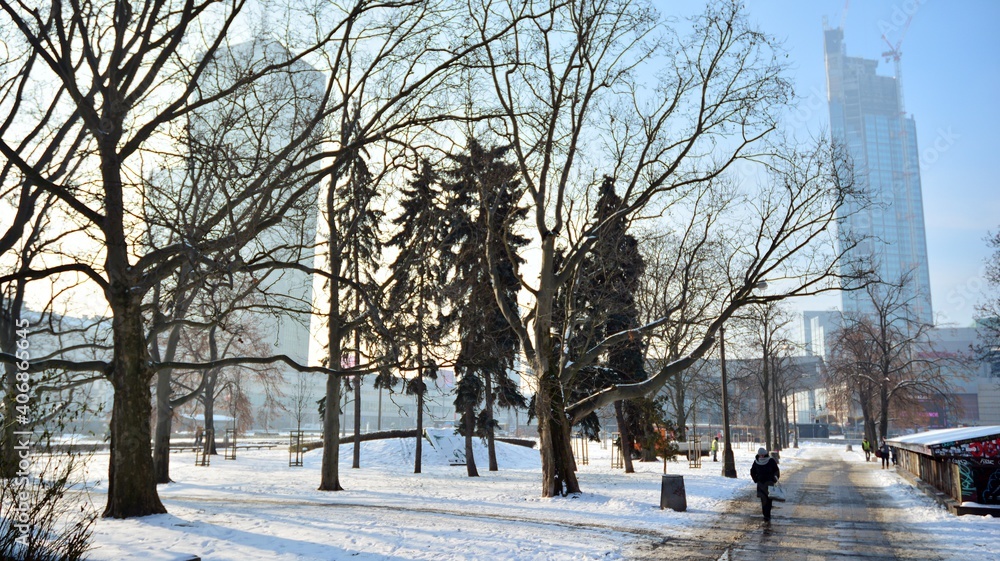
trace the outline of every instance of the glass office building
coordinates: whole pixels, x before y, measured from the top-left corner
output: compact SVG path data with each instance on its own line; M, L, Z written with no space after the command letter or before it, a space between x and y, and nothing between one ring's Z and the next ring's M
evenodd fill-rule
M853 233L866 238L851 257L872 256L881 279L896 283L906 275L909 279L905 295L915 318L923 323L933 323L916 131L914 120L904 113L901 87L896 77L877 75L878 60L847 56L842 29L825 29L825 52L831 132L834 138L844 143L854 163L856 181L869 192L873 203L867 209L848 204L843 210L845 226ZM844 291L842 305L844 313L862 313L874 311L864 291Z

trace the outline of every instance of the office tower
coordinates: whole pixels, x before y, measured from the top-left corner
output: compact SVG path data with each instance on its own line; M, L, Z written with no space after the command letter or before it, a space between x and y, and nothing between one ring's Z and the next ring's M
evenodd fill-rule
M287 64L293 54L276 41L264 39L218 48L199 82L198 94L208 99L233 91L197 109L189 117L188 129L193 153L191 167L194 176L212 178L210 205L214 208L232 204L256 206L257 214L247 215L252 219L278 217L280 221L262 230L240 248L240 259L246 264L259 266L248 276L237 277L235 311L231 320L240 331L239 342L245 344L238 354L253 356L285 355L300 364L308 364L313 293L313 275L302 269L313 266L316 234L318 188L312 187L285 208L281 208L309 181L316 168L301 169L299 162L315 155L318 137L301 141L321 107L326 79L320 72L302 61ZM325 377L313 374L302 376L283 363L274 363L270 375L273 385L287 392L283 404L255 368L231 368L229 387L247 397L257 428L294 428L293 412L281 408L301 393L307 406L302 412L308 424L319 424L315 401L325 393ZM252 193L263 183L273 190L269 201ZM251 83L235 89L234 85L256 73L262 74ZM221 306L229 305L220 294ZM264 72L271 65L279 68Z
M910 279L903 295L909 302L913 318L923 323L933 323L922 203L916 130L913 118L905 114L901 84L897 77L883 76L876 74L878 60L847 56L842 29L825 29L825 51L831 132L834 139L843 143L853 161L856 181L869 192L873 204L866 209L850 203L842 209L844 224L855 235L867 238L848 256L851 260L862 257L871 257L881 278L888 282L897 282L906 275ZM844 313L870 313L874 310L864 291L844 291L842 303ZM898 58L898 50L887 53Z
M840 314L835 311L803 311L801 317L801 323L800 327L801 339L806 355L828 358L829 344L830 339L840 327Z

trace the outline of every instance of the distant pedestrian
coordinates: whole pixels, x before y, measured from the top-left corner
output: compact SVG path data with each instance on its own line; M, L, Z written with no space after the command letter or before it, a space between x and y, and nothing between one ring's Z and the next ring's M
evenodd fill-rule
M195 435L195 446L198 446L202 444L203 438L203 430L200 426L196 428Z
M890 450L891 459L893 466L897 465L897 452L895 447L891 447Z
M712 451L713 462L717 462L717 455L719 447L719 438L716 436L711 444L711 453Z
M889 469L889 464L890 448L886 442L884 438L882 438L880 443L879 450L879 454L881 459L882 465L882 469Z
M780 476L780 472L777 461L773 458L769 456L768 451L762 447L758 449L753 465L751 468L751 478L757 485L757 495L761 500L763 519L770 522L773 502L769 495L768 485L777 482Z
M862 448L865 454L866 462L871 460L871 456L872 448L870 443L867 438L864 438L862 442Z

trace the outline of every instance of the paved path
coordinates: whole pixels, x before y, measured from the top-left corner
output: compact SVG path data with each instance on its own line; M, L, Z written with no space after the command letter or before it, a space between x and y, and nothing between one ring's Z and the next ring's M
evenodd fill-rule
M763 522L759 501L752 491L739 498L714 526L703 531L693 539L674 540L668 539L641 549L635 558L644 560L669 559L674 560L751 561L851 559L872 560L942 560L940 556L929 549L920 536L908 530L905 513L895 508L885 489L873 484L872 473L880 469L879 464L844 461L836 450L824 451L818 459L802 460L795 471L783 472L781 482L789 498L787 503L776 503L770 523Z

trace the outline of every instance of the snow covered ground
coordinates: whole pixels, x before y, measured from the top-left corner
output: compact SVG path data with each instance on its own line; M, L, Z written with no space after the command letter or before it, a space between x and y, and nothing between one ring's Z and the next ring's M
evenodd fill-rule
M318 492L320 451L307 452L304 467L289 468L287 451L242 452L234 462L213 457L211 467L195 467L192 452L172 455L171 474L176 483L159 487L161 497L170 514L127 520L98 520L91 559L179 559L178 554L195 554L206 560L304 560L505 559L532 560L624 559L638 542L692 535L699 527L708 526L735 495L751 490L749 472L753 451L736 450L739 479L720 477L720 463L704 462L701 469L690 469L686 461L667 464L668 473L684 475L688 511L659 510L662 463L637 463L636 475L610 469L610 451L593 442L589 445L590 464L580 466L579 477L583 495L556 499L540 499L540 464L537 451L510 445L498 445L500 472L488 472L485 449L476 450L480 478L467 478L465 466L448 466L444 453L424 445L423 474L413 475L412 441L391 440L362 443L361 470L350 469L351 446L342 447L341 483L347 490L338 493ZM939 541L943 556L966 561L987 561L1000 551L1000 522L991 518L952 516L889 470L877 472L877 482L887 487L921 532ZM782 469L792 469L821 444L808 444L782 452ZM92 477L106 479L106 455L91 458ZM92 497L103 508L107 483L98 484ZM858 462L859 452L843 453Z

